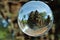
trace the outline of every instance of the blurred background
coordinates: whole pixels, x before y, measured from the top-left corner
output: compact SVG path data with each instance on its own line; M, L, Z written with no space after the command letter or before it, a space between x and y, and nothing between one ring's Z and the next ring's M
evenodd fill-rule
M0 40L60 40L60 0L0 0ZM17 22L18 12L21 7L26 3L30 1L42 1L49 5L52 10L54 18L54 23L52 27L49 32L44 35L40 37L32 37L25 34L20 31L22 30L20 30Z

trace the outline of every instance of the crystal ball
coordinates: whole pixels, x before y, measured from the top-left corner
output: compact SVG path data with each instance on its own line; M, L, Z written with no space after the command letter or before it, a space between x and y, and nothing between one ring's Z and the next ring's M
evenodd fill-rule
M18 13L18 23L19 27L22 31L23 32L28 35L31 36L35 36L33 37L37 36L40 36L44 34L50 30L52 26L53 22L53 16L51 8L45 3L41 1L32 1L28 2L22 6Z

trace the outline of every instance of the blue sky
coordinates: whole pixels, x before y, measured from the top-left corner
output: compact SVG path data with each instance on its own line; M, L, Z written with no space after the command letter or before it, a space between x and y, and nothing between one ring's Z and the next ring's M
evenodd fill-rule
M39 1L34 1L32 2L33 1L29 2L22 6L22 7L19 11L19 19L22 20L24 15L26 15L26 18L23 20L27 20L28 18L28 16L32 10L33 11L38 10L38 12L46 12L47 15L51 15L49 16L52 17L52 12L50 8L48 7L49 6L44 3Z

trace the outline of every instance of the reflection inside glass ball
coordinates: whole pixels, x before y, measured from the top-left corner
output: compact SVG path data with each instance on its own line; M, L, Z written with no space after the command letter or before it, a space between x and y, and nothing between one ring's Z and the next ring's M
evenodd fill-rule
M27 21L27 23L31 29L35 29L44 27L48 25L50 21L50 19L49 14L46 20L45 18L44 18L46 14L45 12L40 13L36 10L35 12L32 11L29 15L29 17Z
M45 27L46 26L50 23L48 22L51 22L50 17L48 14L46 19L45 16L46 16L46 12L42 12L40 13L36 10L37 11L33 11L29 13L28 20L23 20L25 19L26 15L23 16L24 19L22 19L21 24L22 22L24 27L26 23L29 27L30 28L34 30Z
M48 5L47 6L44 2L38 1L32 1L30 2L29 2L24 5L19 12L18 19L18 24L20 28L22 31L23 32L28 35L31 36L38 36L43 34L51 29L53 22L53 17L52 12Z

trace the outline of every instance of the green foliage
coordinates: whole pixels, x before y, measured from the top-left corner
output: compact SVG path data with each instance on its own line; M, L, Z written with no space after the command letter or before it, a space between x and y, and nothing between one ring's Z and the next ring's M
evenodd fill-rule
M23 25L24 24L27 24L27 20L22 20Z
M1 26L0 27L0 39L5 39L8 33L6 32L8 31L7 28L5 28Z
M41 12L40 15L41 15L44 20L45 18L44 17L46 16L46 12Z

